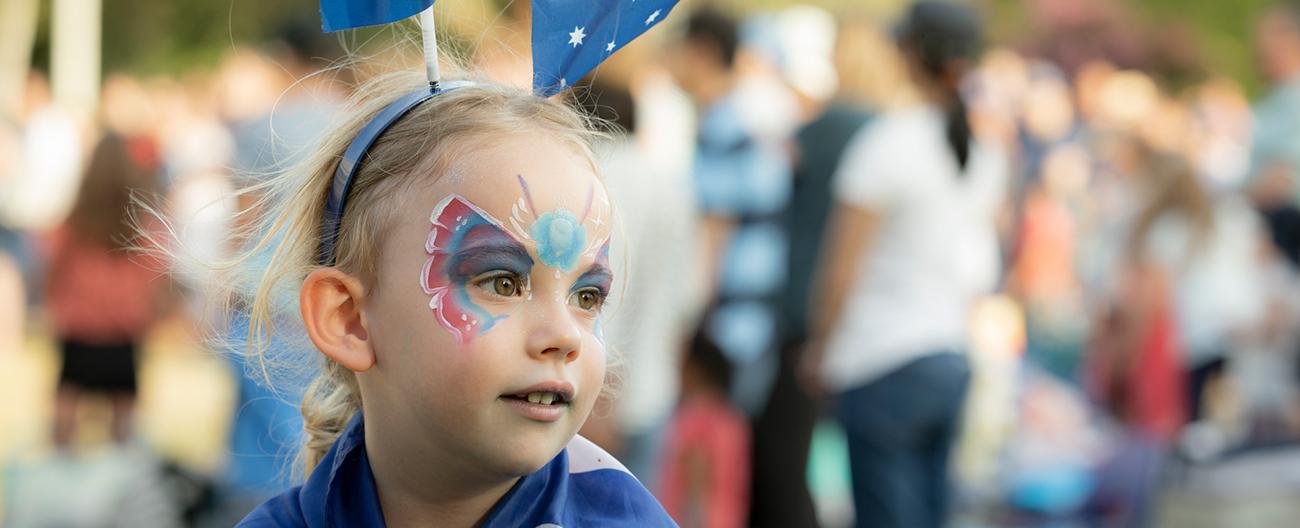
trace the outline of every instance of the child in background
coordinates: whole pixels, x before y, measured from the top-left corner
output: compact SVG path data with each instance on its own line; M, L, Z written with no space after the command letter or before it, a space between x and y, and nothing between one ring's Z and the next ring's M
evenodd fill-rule
M750 431L745 416L728 401L731 372L730 364L719 348L700 335L696 339L682 369L681 382L682 393L681 402L668 428L659 496L672 517L686 527L724 528L745 526L749 509Z
M132 192L147 192L155 187L153 175L134 159L124 139L110 134L99 141L90 159L76 202L66 222L47 237L48 270L45 288L49 311L62 355L55 410L54 441L59 448L67 447L74 434L77 403L83 393L107 395L112 403L112 437L118 444L127 441L131 434L131 420L137 389L137 358L140 342L158 315L162 290L157 271L126 250L131 237L130 207Z
M558 102L496 85L444 81L442 91L397 113L384 113L429 90L425 81L392 74L360 90L349 118L326 137L305 164L270 183L267 216L246 254L226 269L253 268L255 286L248 292L252 362L267 371L317 369L321 373L308 389L302 406L307 439L300 455L307 482L261 505L240 526L672 526L672 521L648 492L612 457L576 434L602 390L606 360L599 315L614 278L608 264L613 212L591 156L588 127L580 114ZM287 362L265 353L278 316L298 310L308 337L323 356L323 365ZM381 131L357 156L352 146L376 131ZM350 185L337 185L349 173Z

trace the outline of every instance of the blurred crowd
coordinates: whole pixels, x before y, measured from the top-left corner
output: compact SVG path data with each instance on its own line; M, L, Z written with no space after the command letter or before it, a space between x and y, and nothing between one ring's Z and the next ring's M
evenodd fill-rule
M601 119L611 133L596 149L621 222L619 283L605 329L614 360L613 389L582 431L636 473L683 526L1111 526L1169 525L1167 491L1188 487L1194 471L1255 453L1300 448L1300 7L1283 2L1259 13L1252 31L1255 60L1269 84L1254 98L1235 80L1210 74L1170 80L1125 49L1064 45L1073 35L1015 48L990 41L979 13L957 4L923 1L886 16L800 6L734 18L727 12L685 5L654 38L630 47L566 96ZM227 526L293 478L289 467L300 440L302 380L281 380L217 343L242 337L238 300L206 298L215 277L204 264L228 255L239 211L258 206L258 183L298 161L375 66L419 67L399 46L351 65L338 43L310 23L287 23L270 42L232 48L215 68L165 76L105 75L95 115L81 115L58 104L42 71L28 73L22 103L0 125L0 370L33 353L54 357L48 394L22 394L3 405L50 409L34 434L0 421L0 526ZM196 464L165 453L137 427L137 395L153 390L139 374L177 341L203 347L229 396L218 459ZM513 5L465 56L471 67L502 83L527 84L527 10ZM99 436L85 432L87 401L107 408ZM162 259L155 244L182 248L186 259ZM186 402L185 386L163 396Z

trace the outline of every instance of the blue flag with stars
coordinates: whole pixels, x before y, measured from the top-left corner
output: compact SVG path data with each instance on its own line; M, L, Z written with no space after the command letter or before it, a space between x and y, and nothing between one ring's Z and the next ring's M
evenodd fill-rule
M435 0L320 0L323 31L329 32L390 23L399 21L413 16L433 5Z
M678 0L532 0L532 23L533 87L536 93L543 96L551 96L561 91L593 69L615 52L664 19L676 4Z

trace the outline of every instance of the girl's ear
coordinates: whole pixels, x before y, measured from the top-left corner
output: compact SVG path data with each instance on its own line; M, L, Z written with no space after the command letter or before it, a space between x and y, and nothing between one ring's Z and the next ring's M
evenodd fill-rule
M366 291L359 280L335 268L324 268L311 272L304 281L300 293L300 309L307 334L318 350L337 363L355 372L365 371L375 364L376 358L368 339L368 329L361 309Z

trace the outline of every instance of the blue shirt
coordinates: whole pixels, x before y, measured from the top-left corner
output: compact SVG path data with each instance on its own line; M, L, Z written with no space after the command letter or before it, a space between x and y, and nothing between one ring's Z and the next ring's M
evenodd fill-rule
M677 526L652 495L610 455L583 438L576 436L566 448L539 470L522 478L492 509L481 527L543 527L552 528L598 526L673 527ZM358 412L303 485L293 488L261 505L240 523L238 527L384 527L385 523L364 444L364 424Z
M734 219L737 227L724 253L718 286L720 296L741 299L769 299L782 289L785 275L786 243L782 222L791 191L791 170L789 159L779 146L756 137L747 127L743 119L738 95L732 94L712 106L702 117L698 133L693 173L697 202L703 214Z
M731 390L732 401L749 414L757 415L766 403L776 365L775 352L778 345L779 304L787 275L788 243L783 221L791 190L791 170L788 157L780 146L757 137L744 122L739 94L733 92L709 108L703 115L699 126L693 170L694 189L701 214L734 220L734 229L721 254L716 300L706 318L704 333L730 359L735 373Z

